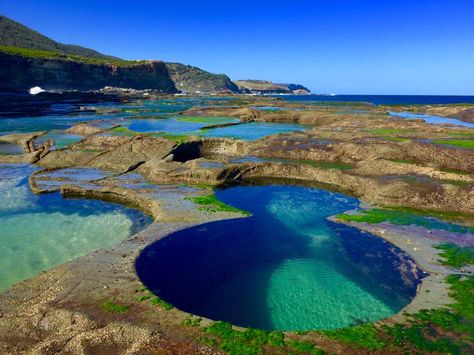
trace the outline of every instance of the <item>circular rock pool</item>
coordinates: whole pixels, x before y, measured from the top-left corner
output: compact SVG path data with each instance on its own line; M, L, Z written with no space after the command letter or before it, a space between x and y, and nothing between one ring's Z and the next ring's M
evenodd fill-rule
M136 266L139 277L150 290L181 310L216 320L223 320L239 326L287 330L332 329L382 319L398 312L414 297L421 273L412 260L394 246L380 238L343 225L328 221L327 217L358 206L358 200L336 193L314 188L287 186L239 186L217 191L217 198L231 205L252 212L251 217L208 223L176 232L147 247L137 259Z

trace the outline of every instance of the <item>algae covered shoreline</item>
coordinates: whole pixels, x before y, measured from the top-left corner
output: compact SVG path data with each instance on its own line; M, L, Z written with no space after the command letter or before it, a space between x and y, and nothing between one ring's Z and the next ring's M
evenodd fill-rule
M0 155L1 162L32 162L44 169L30 178L30 184L35 192L61 191L65 196L81 196L115 201L137 207L152 215L155 220L153 225L120 244L65 264L7 290L0 297L0 326L4 335L14 327L20 329L18 341L3 335L0 342L5 352L35 349L40 352L49 349L89 349L100 336L107 336L101 349L107 349L115 343L125 348L132 346L148 351L170 346L192 353L220 350L229 351L307 352L378 351L410 350L427 351L466 351L472 344L465 338L465 329L455 324L471 324L470 315L448 304L463 304L472 278L471 253L463 251L473 247L472 227L474 210L471 149L465 147L455 148L443 143L447 139L466 141L472 132L469 128L431 125L418 121L388 118L378 107L370 108L370 113L353 112L339 106L312 105L300 111L290 110L266 111L253 109L257 102L282 106L280 100L236 96L229 100L239 100L239 106L225 107L198 106L182 112L182 117L230 117L240 120L278 124L288 122L306 125L303 131L287 132L247 141L219 137L155 136L140 133L116 132L93 122L72 126L71 131L81 136L81 140L56 150L51 142L38 144L36 139L44 133L3 135L0 139L22 145L25 155ZM416 297L402 312L380 323L330 332L311 331L300 333L231 329L227 324L189 316L144 290L134 270L135 259L147 245L178 230L210 221L242 216L240 211L222 205L212 197L212 186L263 179L318 185L345 192L379 208L402 206L410 216L416 210L462 225L459 230L432 229L430 225L406 226L413 223L388 214L373 219L343 222L386 239L408 254L430 275L424 279ZM80 179L82 169L100 169L108 172L105 177ZM432 325L435 336L426 334L418 326L427 322ZM451 243L465 249L435 249ZM411 332L415 332L422 343L413 341ZM116 333L117 326L125 329L121 336ZM447 265L437 261L445 258Z

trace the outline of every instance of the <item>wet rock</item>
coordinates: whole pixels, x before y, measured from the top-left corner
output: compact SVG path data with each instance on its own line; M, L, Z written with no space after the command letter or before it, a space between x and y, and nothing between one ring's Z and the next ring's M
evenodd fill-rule
M145 162L152 159L161 159L167 156L172 150L176 143L167 139L144 137L146 136L136 136L129 140L125 143L113 149L96 156L93 160L89 161L87 165L99 168L123 172L128 171L132 168Z

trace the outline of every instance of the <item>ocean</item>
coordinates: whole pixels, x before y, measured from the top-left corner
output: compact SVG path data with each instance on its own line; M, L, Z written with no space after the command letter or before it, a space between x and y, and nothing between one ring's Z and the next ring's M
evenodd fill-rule
M407 105L418 104L422 105L439 104L474 104L474 96L446 96L424 95L337 95L333 96L325 95L275 95L275 97L280 97L287 101L322 102L362 102L371 103L375 105Z

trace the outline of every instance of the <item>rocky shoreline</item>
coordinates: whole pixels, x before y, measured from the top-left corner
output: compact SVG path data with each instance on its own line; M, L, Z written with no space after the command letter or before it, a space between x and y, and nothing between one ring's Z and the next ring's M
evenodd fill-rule
M426 140L456 139L454 134L472 134L469 128L429 125L420 121L388 118L382 108L369 108L362 114L325 106L295 111L291 104L278 111L263 111L253 108L261 102L254 100L238 107L211 108L195 108L182 114L237 117L242 122L295 122L310 125L306 131L271 136L255 141L242 141L226 138L187 137L179 140L149 136L130 131L123 135L116 135L110 130L83 123L69 130L83 137L81 141L66 148L52 150L53 142L34 143L44 132L0 136L0 140L22 146L24 155L0 155L0 163L34 163L44 168L30 177L30 186L35 193L59 191L66 197L97 198L133 206L151 215L155 221L150 227L113 248L96 251L90 255L60 266L12 287L0 295L0 348L3 353L68 353L115 352L218 353L217 348L199 342L200 330L182 325L190 316L176 309L167 310L156 303L137 301L150 295L143 288L134 270L134 261L145 246L178 230L211 221L240 217L238 213L223 211L211 212L199 208L190 198L211 193L213 186L252 180L281 181L325 187L350 194L373 206L387 207L400 206L443 214L472 227L474 220L474 193L473 189L474 155L472 150L455 148ZM401 312L379 324L403 322L424 308L436 309L452 303L444 277L451 274L472 275L474 267L468 266L460 270L439 263L439 250L434 248L441 241L458 242L459 234L449 232L432 232L424 228L401 226L388 223L368 224L337 220L381 237L403 250L427 273L414 300ZM96 180L76 180L59 174L66 169L102 169L109 172L106 177ZM338 353L355 350L352 346L314 334L308 338L326 351ZM126 312L107 312L102 305L111 303L128 307ZM267 105L282 105L280 101L259 99ZM464 246L474 246L474 238L464 239ZM298 335L289 332L285 336L292 338ZM202 325L211 324L210 320L203 320Z

